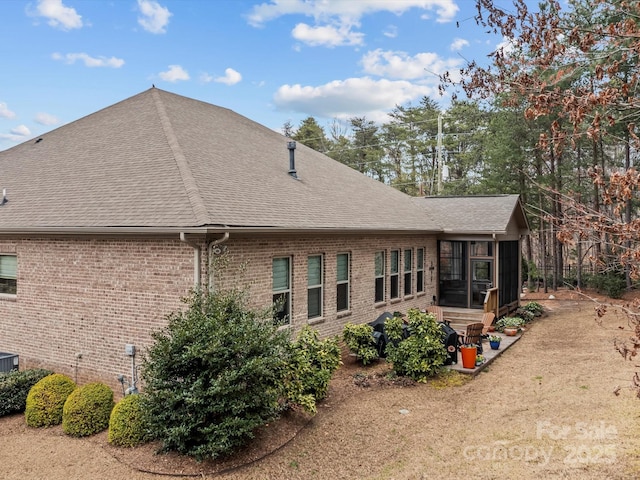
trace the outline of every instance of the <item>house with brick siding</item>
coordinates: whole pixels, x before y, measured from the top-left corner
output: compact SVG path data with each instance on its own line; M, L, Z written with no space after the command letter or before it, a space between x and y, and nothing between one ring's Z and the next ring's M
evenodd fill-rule
M21 368L43 366L69 375L79 382L98 379L114 385L118 374L128 374L135 358L127 354L142 351L151 344L151 333L164 327L167 314L185 306L181 301L192 288L212 289L239 286L248 289L250 301L256 308L278 304L277 317L295 332L308 323L325 336L340 334L345 323L367 323L386 311L404 311L437 303L476 307L474 293L500 283L498 272L518 287L520 239L528 231L519 196L412 198L227 109L153 88L0 153L0 351L18 354Z

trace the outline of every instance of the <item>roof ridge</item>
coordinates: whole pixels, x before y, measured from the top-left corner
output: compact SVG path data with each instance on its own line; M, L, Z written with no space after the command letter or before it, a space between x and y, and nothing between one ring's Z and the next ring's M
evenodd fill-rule
M174 131L170 120L160 96L158 89L152 88L151 93L157 111L159 115L162 127L170 148L172 152L178 168L192 209L196 220L199 225L205 225L210 223L208 215L208 211L203 200L189 164L181 148Z

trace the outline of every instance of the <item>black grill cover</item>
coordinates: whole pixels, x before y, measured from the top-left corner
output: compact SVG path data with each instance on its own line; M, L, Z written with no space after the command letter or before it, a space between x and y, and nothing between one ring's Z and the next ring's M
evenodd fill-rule
M457 364L458 334L451 326L444 322L440 322L439 324L443 333L443 341L444 345L447 350L448 356L445 362L445 365Z

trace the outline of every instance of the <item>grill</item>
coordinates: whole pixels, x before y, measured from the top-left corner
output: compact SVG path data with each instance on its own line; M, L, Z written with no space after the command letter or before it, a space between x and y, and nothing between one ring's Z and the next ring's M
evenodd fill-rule
M445 365L456 364L458 355L457 351L458 343L458 335L456 331L446 322L441 322L439 323L444 335L443 338L443 342L446 349L447 349L448 357L445 361Z

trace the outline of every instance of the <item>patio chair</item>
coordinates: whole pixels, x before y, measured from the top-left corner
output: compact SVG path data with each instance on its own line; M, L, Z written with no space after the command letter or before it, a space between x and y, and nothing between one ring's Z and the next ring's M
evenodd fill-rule
M443 309L439 306L431 305L426 308L426 312L435 315L437 323L438 322L444 322L443 313Z
M486 312L483 316L482 322L484 326L483 325L482 335L486 337L489 332L489 327L491 327L495 318L495 313L491 312Z
M468 324L464 332L458 332L459 345L469 344L473 344L477 345L478 354L482 354L482 333L484 326L484 324L480 322Z

